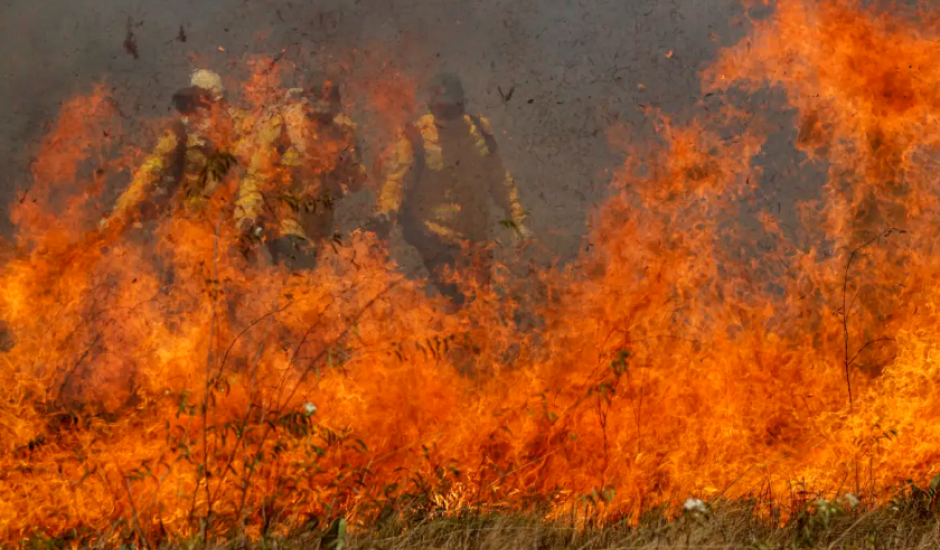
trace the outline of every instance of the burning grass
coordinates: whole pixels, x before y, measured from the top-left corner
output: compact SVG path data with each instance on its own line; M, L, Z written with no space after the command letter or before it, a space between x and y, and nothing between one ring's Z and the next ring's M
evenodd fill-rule
M937 179L936 29L918 30L845 1L821 3L792 1L755 26L747 41L726 51L704 78L709 90L775 85L787 90L810 160L829 167L822 219L806 219L817 244L809 249L794 247L767 212L764 228L780 240L780 255L758 259L739 252L754 241L736 222L762 171L754 162L766 139L765 120L730 104L682 125L654 112L657 134L650 144L630 150L592 227L592 250L566 268L539 270L520 281L514 265L499 266L495 284L456 314L396 267L373 234L356 231L331 248L316 270L300 273L248 262L232 251L238 235L230 220L250 138L231 148L236 165L197 214L180 207L147 225L98 229L92 203L102 190L101 169L84 170L88 163L111 167L106 137L118 135L103 88L69 102L42 145L29 198L14 205L18 248L0 272L0 316L9 328L0 362L0 541L11 543L45 534L152 546L168 540L253 540L282 537L340 516L362 525L417 509L454 516L473 508L474 520L408 518L386 545L490 544L496 537L588 548L606 544L781 543L812 531L811 543L927 532L931 522L883 510L857 515L806 509L806 502L854 494L868 510L889 502L908 477L932 480L940 457L937 308ZM248 110L259 116L279 96L269 61L242 90ZM907 79L869 54L878 44L926 69ZM690 497L736 504L694 517L676 507ZM591 522L641 525L632 529L580 530ZM670 524L645 519L654 509L672 510ZM578 531L553 528L574 510Z

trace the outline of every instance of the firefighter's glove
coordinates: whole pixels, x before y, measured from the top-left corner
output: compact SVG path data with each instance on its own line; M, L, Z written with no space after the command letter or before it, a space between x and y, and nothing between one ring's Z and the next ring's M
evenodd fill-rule
M514 229L514 233L516 236L517 241L522 242L532 240L535 236L533 232L525 225L521 223L516 223Z
M241 219L238 224L239 233L235 245L237 252L247 259L250 256L255 248L264 240L265 229L263 224L259 220Z

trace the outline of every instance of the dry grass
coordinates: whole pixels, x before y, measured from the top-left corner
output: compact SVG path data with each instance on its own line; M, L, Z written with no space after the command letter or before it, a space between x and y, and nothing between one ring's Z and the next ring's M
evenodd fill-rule
M805 511L784 527L774 527L756 518L742 505L730 504L711 512L688 514L671 521L653 513L634 527L617 524L577 529L563 522L546 522L530 516L506 515L426 519L422 521L393 520L353 529L345 545L345 550L507 550L720 549L744 548L756 549L940 549L940 523L935 515L925 510L882 508L867 512L859 510L838 513L826 519L814 509ZM280 550L321 549L321 532L309 531L285 538L271 538L252 543L234 542L215 547L218 549L275 548ZM202 548L202 544L191 543L167 546L167 550L183 548Z
M757 500L720 501L709 504L698 502L678 514L666 514L664 509L649 510L636 525L623 521L583 521L583 517L597 517L589 506L583 509L582 521L571 517L549 520L539 513L484 513L469 511L460 516L442 515L430 501L414 501L397 511L388 503L380 508L375 519L348 526L348 535L336 536L341 519L329 525L309 525L294 532L250 540L238 535L224 536L207 544L203 539L147 541L142 544L128 520L104 533L64 536L60 538L36 537L11 547L50 550L83 548L137 550L152 541L159 550L542 550L686 549L817 550L843 549L850 550L940 549L940 475L922 489L909 482L890 502L870 510L849 494L835 502L811 499L788 512L789 522L763 519L754 513L755 506L768 510L767 504ZM770 515L779 518L783 509L771 508Z

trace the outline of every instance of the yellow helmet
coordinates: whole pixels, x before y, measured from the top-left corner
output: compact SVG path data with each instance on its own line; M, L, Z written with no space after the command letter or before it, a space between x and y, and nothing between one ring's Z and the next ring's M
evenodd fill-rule
M297 101L303 99L304 88L295 87L287 90L285 96L288 101Z
M204 69L196 69L191 74L190 85L210 91L216 100L221 99L224 92L224 89L221 78L217 73Z

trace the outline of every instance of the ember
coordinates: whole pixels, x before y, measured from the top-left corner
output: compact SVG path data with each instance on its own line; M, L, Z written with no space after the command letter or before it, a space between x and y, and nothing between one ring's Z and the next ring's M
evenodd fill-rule
M680 124L655 111L656 141L630 149L613 182L613 196L597 211L589 252L565 269L540 269L521 282L517 265L495 266L490 286L459 269L452 278L475 298L458 309L390 260L384 241L366 229L344 236L319 253L315 270L290 270L239 250L245 235L234 219L241 181L250 170L291 178L262 153L262 129L286 95L271 59L255 61L253 77L205 115L213 142L229 155L223 167L202 173L196 205L180 199L150 218L98 224L104 173L88 166L121 166L109 157L119 118L103 87L65 103L56 124L41 142L28 199L12 206L17 245L0 270L0 543L13 543L36 533L74 533L149 544L172 535L285 532L318 518L323 526L337 517L369 519L384 510L422 507L444 514L468 509L545 508L558 515L594 502L593 515L631 519L657 504L707 513L710 499L752 497L759 515L788 510L802 500L848 496L864 504L882 502L903 479L933 477L940 458L939 312L934 305L938 203L936 157L940 133L940 49L937 29L840 1L787 0L704 72L705 93L778 86L798 113L792 134L807 158L829 170L819 215L804 217L815 244L796 247L768 211L763 228L780 240L778 260L755 261L739 251L754 245L737 224L739 205L751 198L767 127L759 116L725 104L719 113ZM317 143L333 155L349 146L334 135ZM323 175L335 167L322 158L312 171ZM395 104L375 93L372 109ZM130 163L138 170L144 156L132 153Z

